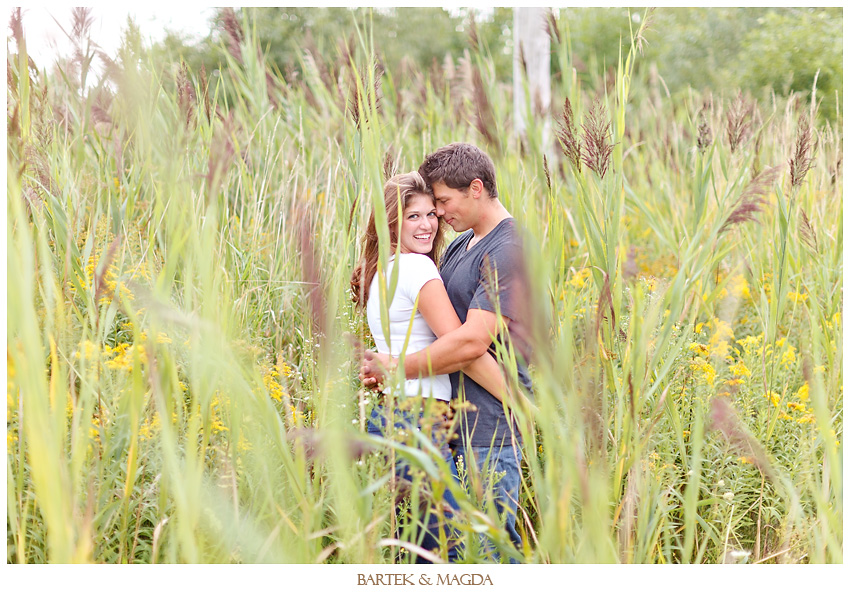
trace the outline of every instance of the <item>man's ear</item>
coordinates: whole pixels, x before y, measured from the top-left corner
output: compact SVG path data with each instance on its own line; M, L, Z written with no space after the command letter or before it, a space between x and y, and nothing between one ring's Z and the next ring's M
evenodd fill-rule
M469 186L469 188L472 193L472 198L479 198L484 190L483 182L477 178L473 179Z

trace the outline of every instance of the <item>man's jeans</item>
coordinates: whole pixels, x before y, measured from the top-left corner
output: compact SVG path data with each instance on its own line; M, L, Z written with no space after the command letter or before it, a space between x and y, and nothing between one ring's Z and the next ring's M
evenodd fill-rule
M520 447L509 444L503 447L469 447L457 446L454 450L457 467L465 470L464 474L468 479L471 474L473 462L483 484L485 492L490 491L493 496L498 513L505 516L506 529L511 540L518 549L522 551L522 540L516 529L516 516L521 482L520 467L522 456ZM495 546L486 539L484 547L489 556L498 560L499 556L495 552ZM520 561L510 558L509 563L519 563ZM484 508L488 507L485 501Z
M438 552L440 545L440 535L448 539L447 548L447 558L450 563L458 559L458 533L452 528L451 521L459 505L447 487L442 494L442 501L429 506L428 502L420 502L420 513L418 539L418 545L429 552ZM408 434L412 428L428 429L432 444L437 447L447 464L453 478L457 478L458 473L450 450L447 443L446 424L441 431L437 423L431 428L422 428L423 412L419 409L414 411L396 408L394 412L393 421L395 432L387 432L391 422L387 419L387 411L382 405L374 408L368 421L367 433L399 440L398 434ZM412 482L413 478L409 463L399 456L395 463L395 477ZM415 559L416 564L431 563L426 559L417 555ZM415 442L401 440L421 450L423 448ZM438 515L434 507L448 506L443 508L442 515Z

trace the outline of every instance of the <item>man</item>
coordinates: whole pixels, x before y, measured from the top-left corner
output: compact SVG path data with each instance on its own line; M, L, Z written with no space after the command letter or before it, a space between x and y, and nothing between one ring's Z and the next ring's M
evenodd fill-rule
M521 539L515 527L520 484L521 437L509 411L498 398L458 371L489 350L496 356L494 338L516 321L524 290L524 265L515 220L498 200L493 162L483 151L471 144L452 143L427 156L418 170L435 194L437 215L461 235L451 243L441 261L440 273L452 304L462 324L460 328L444 335L423 350L405 356L404 373L407 378L450 373L453 399L467 402L467 406L458 408L459 432L450 443L460 466L470 469L474 465L484 478L494 480L493 492L498 510L506 513L507 530L516 547L521 547ZM396 364L389 356L367 353L360 375L370 385L383 379L382 371ZM518 363L516 373L520 384L530 391L531 385L525 366ZM510 338L498 338L505 344Z

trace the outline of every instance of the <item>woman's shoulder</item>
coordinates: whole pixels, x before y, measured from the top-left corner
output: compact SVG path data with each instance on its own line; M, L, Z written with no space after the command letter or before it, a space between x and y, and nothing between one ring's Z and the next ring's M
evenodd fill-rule
M429 264L434 265L433 260L429 256L425 254L415 253L401 253L399 256L401 263L405 263L427 265Z
M428 255L413 253L405 253L400 255L400 274L401 278L407 280L418 289L426 282L440 277L438 268Z

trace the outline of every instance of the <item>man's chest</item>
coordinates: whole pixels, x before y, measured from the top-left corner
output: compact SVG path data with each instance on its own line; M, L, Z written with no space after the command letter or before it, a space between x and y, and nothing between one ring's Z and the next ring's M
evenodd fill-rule
M449 298L461 321L465 321L467 311L480 282L479 277L479 260L472 255L464 254L447 255L439 270Z

